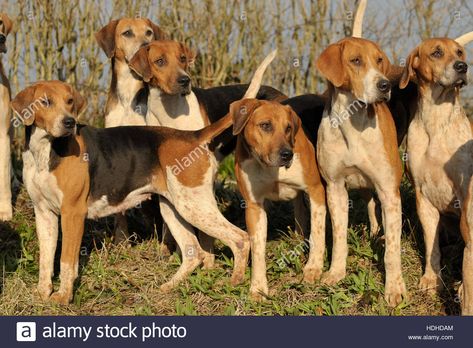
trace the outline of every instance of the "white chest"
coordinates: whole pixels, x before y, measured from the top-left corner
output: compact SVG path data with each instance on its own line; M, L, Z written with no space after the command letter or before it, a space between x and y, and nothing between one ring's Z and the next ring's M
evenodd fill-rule
M296 153L292 164L289 168L281 167L267 167L262 165L254 159L250 159L246 160L241 164L243 183L246 187L252 199L259 202L265 199L276 201L290 200L295 198L299 191L305 191L307 188L303 175L304 171L299 158Z
M156 125L174 128L182 130L197 130L205 127L204 119L201 113L200 106L196 96L191 92L188 96L172 95L162 95L160 91L155 88L151 88L148 101L148 112L146 118L147 125Z
M44 131L36 129L32 135L30 143L30 149L23 153L23 177L26 188L35 206L48 209L53 211L59 215L62 203L63 195L58 186L56 178L49 170L50 142L44 138Z

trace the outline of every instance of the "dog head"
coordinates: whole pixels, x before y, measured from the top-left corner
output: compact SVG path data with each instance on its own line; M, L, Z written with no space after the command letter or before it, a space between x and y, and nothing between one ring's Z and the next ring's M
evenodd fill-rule
M4 13L0 13L0 53L5 53L7 52L6 43L6 39L12 28L12 22L8 16Z
M279 167L284 166L287 168L291 166L294 153L295 137L300 127L301 123L299 118L290 106L285 106L275 102L256 100L258 99L244 99L231 104L230 109L233 120L233 134L238 135L243 138L253 156L262 164L272 167Z
M185 45L176 41L166 40L155 41L140 49L131 60L129 64L130 68L151 86L157 88L165 94L174 95L178 94L183 95L188 95L191 91L191 82L190 77L187 71L189 67L194 61L195 53Z
M128 61L132 58L139 48L154 40L160 40L165 38L166 34L155 24L150 19L136 18L122 18L118 20L113 20L99 31L95 35L97 42L106 54L108 58L114 57Z
M351 93L357 99L366 104L371 104L376 102L387 101L390 99L391 91L391 85L387 77L391 68L391 65L388 58L378 45L368 40L357 38L346 38L334 44L329 45L322 53L315 64L321 73L334 87Z
M26 88L16 95L14 99L10 103L16 117L20 118L25 125L29 126L33 124L39 128L43 129L53 137L61 137L70 135L75 133L76 127L76 120L78 116L86 107L86 101L77 90L68 84L60 81L40 81Z
M439 85L445 88L452 87L461 87L467 84L467 74L468 66L466 62L466 54L464 48L454 40L446 38L434 38L423 41L417 48L415 48L408 57L400 82L400 88L405 88L411 79L416 81L420 85Z

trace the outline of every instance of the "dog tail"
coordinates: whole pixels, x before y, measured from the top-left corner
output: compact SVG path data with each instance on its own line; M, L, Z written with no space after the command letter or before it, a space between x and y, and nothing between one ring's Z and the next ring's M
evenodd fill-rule
M273 60L277 54L277 50L273 50L270 54L268 54L261 64L258 67L251 81L247 90L242 99L252 98L256 98L256 97L261 85L263 76L265 71L269 65ZM199 135L198 135L201 142L208 142L220 134L232 125L233 123L232 115L229 112L227 115L217 121L206 127L201 130Z
M470 42L473 41L473 31L468 33L467 33L455 39L456 42L463 46L464 46Z
M361 0L358 5L355 15L352 30L352 37L361 38L362 38L362 27L364 14L366 9L367 1L368 0Z

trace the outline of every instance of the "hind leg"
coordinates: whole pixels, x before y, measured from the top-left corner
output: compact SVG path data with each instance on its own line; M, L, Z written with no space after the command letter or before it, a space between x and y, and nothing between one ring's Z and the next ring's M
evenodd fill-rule
M204 257L203 264L203 268L206 269L210 269L214 268L215 263L214 246L214 238L210 236L209 236L201 231L198 231L198 235L200 244L205 254Z
M204 253L200 246L196 237L193 232L193 227L184 220L182 218L177 212L175 208L168 200L163 197L160 197L160 207L162 216L174 238L182 251L182 263L178 270L170 280L161 286L161 291L168 291L173 288L199 266L203 259Z
M310 216L309 208L306 203L305 198L305 193L301 191L294 200L294 207L295 229L296 233L307 239L310 235L310 223L309 214Z
M219 239L231 249L234 255L234 269L232 277L232 284L236 285L243 281L249 253L250 244L248 235L243 231L229 222L219 211L213 192L211 183L205 182L200 186L190 188L181 184L177 180L169 185L169 192L176 209L185 220L203 232L212 237Z

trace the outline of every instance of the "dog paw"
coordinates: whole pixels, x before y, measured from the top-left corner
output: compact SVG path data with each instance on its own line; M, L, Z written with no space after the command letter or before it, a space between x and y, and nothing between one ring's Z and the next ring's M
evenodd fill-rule
M262 302L266 300L268 295L268 288L266 287L250 287L249 295L251 300L255 301L256 302Z
M395 307L401 303L404 297L406 297L407 293L406 287L404 282L402 278L400 278L395 281L391 281L386 283L385 290L385 299L387 303L390 307Z
M203 264L202 269L207 270L213 269L215 266L215 255L211 253L206 253L203 259L202 264Z
M37 290L41 299L45 302L49 300L51 294L53 289L52 288L52 284L48 284L44 285L38 285Z
M174 288L175 286L173 282L169 281L161 285L160 288L161 292L166 293L167 293L171 292Z
M235 272L235 270L232 276L230 282L232 286L235 286L241 284L244 280L244 274L239 272Z
M440 291L443 287L443 283L440 277L434 274L435 275L428 275L424 274L421 278L418 285L419 289L423 291L427 291L429 293L434 294L438 291Z
M344 271L333 271L329 270L329 271L322 274L321 281L324 285L332 286L336 284L340 281L345 278L346 272Z
M49 297L49 301L55 303L62 305L67 305L71 302L72 298L73 297L69 295L64 293L59 292L55 292Z
M313 268L305 267L303 271L303 282L310 284L312 284L316 281L319 280L322 274L322 270L319 268Z
M13 217L12 208L10 204L0 204L0 221L10 221L12 218Z

